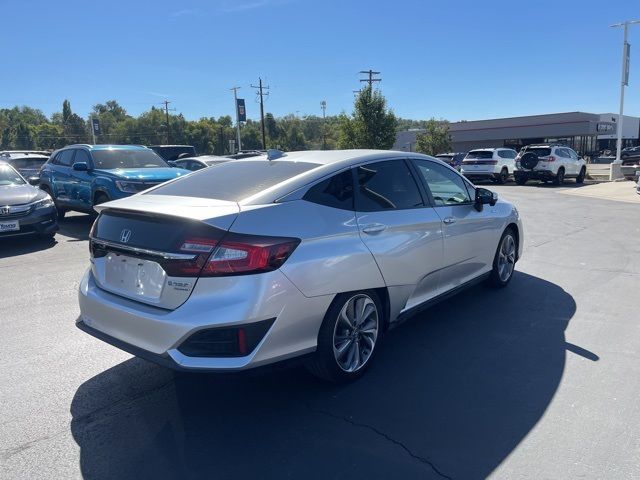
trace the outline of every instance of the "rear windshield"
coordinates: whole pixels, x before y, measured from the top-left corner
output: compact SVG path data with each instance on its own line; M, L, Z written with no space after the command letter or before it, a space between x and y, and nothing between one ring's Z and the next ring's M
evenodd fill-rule
M492 159L493 157L493 151L470 151L466 156L467 159Z
M531 148L527 148L524 153L528 152L531 152L535 154L539 157L545 157L551 155L551 148L539 147L535 147Z
M273 161L230 161L204 169L159 187L148 193L155 195L167 195L217 199L229 201L239 201L260 192L286 180L313 169L319 166L318 164L305 162Z
M95 169L113 169L136 168L147 168L168 167L168 164L152 150L138 150L113 149L109 150L94 150L92 153Z

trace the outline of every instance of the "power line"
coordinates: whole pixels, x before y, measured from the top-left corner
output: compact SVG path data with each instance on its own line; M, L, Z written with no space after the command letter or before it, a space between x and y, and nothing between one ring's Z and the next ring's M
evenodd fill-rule
M259 82L258 86L252 85L251 84L251 88L257 89L257 95L259 95L260 109L261 122L262 140L262 148L266 150L266 139L264 119L264 106L263 108L264 98L262 97L270 95L268 92L264 94L264 90L269 90L269 86L264 87L262 83L261 77L259 77Z
M374 78L375 75L378 75L382 72L370 70L365 71L361 71L358 73L368 75L368 78L364 79L360 79L360 82L367 82L369 85L370 90L373 86L374 81L375 82L379 82L382 80L379 78Z

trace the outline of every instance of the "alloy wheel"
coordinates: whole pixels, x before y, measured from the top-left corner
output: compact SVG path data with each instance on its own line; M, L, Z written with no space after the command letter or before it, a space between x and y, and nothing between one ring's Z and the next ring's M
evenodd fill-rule
M341 369L346 372L355 372L361 369L370 359L376 344L379 328L379 316L376 304L367 294L357 294L347 300L340 311L338 318L335 324L333 338L333 351L336 362Z
M515 240L512 235L509 234L504 237L500 246L498 257L498 274L501 281L506 282L512 274L515 266L516 252Z

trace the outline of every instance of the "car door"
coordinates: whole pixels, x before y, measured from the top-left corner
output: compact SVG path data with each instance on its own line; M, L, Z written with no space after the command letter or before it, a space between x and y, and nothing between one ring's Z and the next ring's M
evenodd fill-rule
M566 149L568 154L570 158L570 162L572 165L572 175L576 175L577 176L580 172L581 166L580 158L576 152L572 149Z
M70 201L74 207L85 210L90 210L92 207L92 184L94 177L92 161L88 152L83 149L75 149L75 155L73 159L72 167L69 174L69 191ZM89 170L85 171L77 171L72 169L74 163L86 163Z
M431 160L413 159L412 162L420 178L424 183L435 211L443 222L444 262L440 275L440 290L447 291L467 282L491 270L495 249L495 229L500 227L492 217L492 207L486 207L479 211L475 208L475 189L455 171Z
M443 249L441 219L427 201L406 161L402 158L368 163L355 168L357 186L356 191L356 217L362 240L375 258L387 286L391 289L397 288L398 296L406 300L405 308L409 308L437 295L439 282L438 277L442 262Z
M64 206L70 206L72 202L70 194L70 174L74 153L74 149L66 149L59 152L56 156L52 164L50 178L52 192L58 204Z

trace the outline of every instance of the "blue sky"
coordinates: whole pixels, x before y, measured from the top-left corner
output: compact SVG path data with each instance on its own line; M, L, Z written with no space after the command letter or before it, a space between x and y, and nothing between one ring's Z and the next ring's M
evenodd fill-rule
M320 101L326 98L328 115L352 110L353 90L359 88L359 71L370 68L383 72L380 86L391 108L401 117L420 119L435 117L454 121L566 111L609 112L618 108L622 29L609 28L610 24L640 16L637 0L474 1L354 0L247 0L61 1L3 0L0 34L0 107L27 104L41 109L48 114L60 110L63 99L68 98L75 112L85 116L93 104L116 98L132 114L138 114L166 99L189 119L233 113L231 86L242 86L238 96L246 98L249 118L259 118L259 109L251 85L261 76L271 88L266 110L278 116L289 113L320 114ZM632 61L625 113L640 115L640 25L631 28Z

